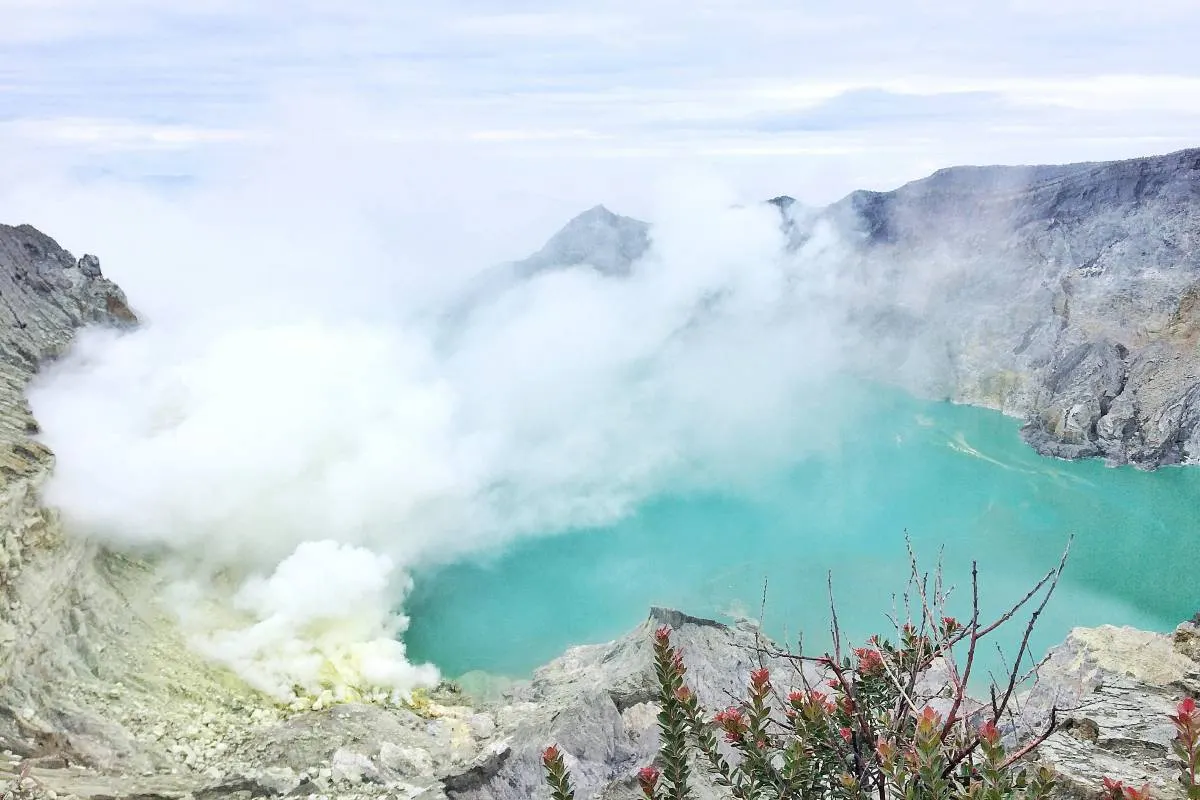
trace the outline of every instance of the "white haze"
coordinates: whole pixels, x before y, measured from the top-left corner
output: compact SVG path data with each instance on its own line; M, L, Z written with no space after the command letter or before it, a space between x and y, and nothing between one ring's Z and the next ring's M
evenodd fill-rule
M96 252L144 322L134 332L88 331L30 392L33 409L58 462L45 499L62 509L71 529L117 547L153 552L181 576L172 595L197 648L281 699L382 690L402 693L435 679L432 669L408 665L397 640L407 622L399 613L412 569L503 546L515 538L610 522L655 493L750 482L756 472L795 456L801 442L815 448L836 421L817 399L839 361L839 331L820 294L824 244L786 255L777 209L693 175L663 182L653 218L652 249L627 279L606 278L587 268L550 271L500 292L451 325L446 319L479 272L535 248L524 241L465 266L457 242L472 235L472 215L517 217L522 211L473 198L458 215L424 228L425 242L445 242L446 263L410 255L402 171L363 157L334 164L296 146L179 194L107 184L36 186L5 198L5 216L32 221L77 253Z

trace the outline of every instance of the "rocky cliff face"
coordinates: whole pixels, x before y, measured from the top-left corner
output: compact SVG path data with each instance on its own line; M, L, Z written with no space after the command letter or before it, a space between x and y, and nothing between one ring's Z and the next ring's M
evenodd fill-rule
M850 268L863 275L868 289L855 309L861 323L935 366L923 377L954 400L993 407L1026 418L1025 439L1042 453L1069 458L1093 456L1150 467L1200 459L1197 401L1200 362L1196 297L1200 295L1200 149L1163 156L1110 163L1028 168L953 168L887 193L857 192L824 212L826 217L851 234L855 252Z
M205 703L229 703L248 695L192 658L169 621L155 607L152 575L144 564L101 550L81 538L65 536L57 514L39 504L38 491L53 465L53 455L32 438L38 428L27 407L24 390L40 366L63 352L80 326L91 324L121 327L137 322L120 289L102 276L98 259L88 254L78 260L34 228L0 226L0 487L0 747L11 761L0 768L18 763L103 770L118 769L132 775L170 767L175 760L151 733L164 718L178 731L195 724ZM175 702L168 715L163 700L169 696Z
M111 593L95 592L105 559L90 546L64 538L55 513L39 505L37 492L52 465L52 455L32 437L38 427L29 412L24 391L39 365L64 351L76 329L85 324L126 325L135 320L119 288L101 276L98 259L88 255L78 260L33 228L0 226L0 417L0 515L3 519L0 547L0 744L16 751L45 751L69 748L64 731L76 730L78 750L87 750L95 742L89 734L103 732L107 747L122 748L121 738L108 721L86 711L68 698L70 681L96 679L112 661L91 649L86 631L92 626L113 633L110 626L123 624L119 601ZM97 616L113 610L112 620Z
M57 513L41 505L38 492L53 466L53 455L34 438L38 426L29 411L24 391L40 367L62 353L82 325L127 327L137 322L120 288L102 276L99 261L91 254L77 259L35 228L0 226L0 795L4 797L179 797L276 796L292 792L357 797L444 797L440 778L472 768L477 759L487 760L496 725L490 716L478 714L450 691L436 694L418 709L345 707L301 714L290 713L194 655L158 601L160 583L150 564L102 550L78 535L66 536Z
M851 360L861 371L925 394L993 408L1025 419L1024 437L1041 453L1065 458L1098 457L1148 468L1200 459L1200 148L1162 156L1107 163L1041 167L959 167L944 170L890 192L856 192L825 209L803 208L789 197L772 198L793 248L802 245L821 225L837 233L842 248L820 268L836 273L830 300L845 312ZM599 207L581 215L512 273L523 277L554 267L585 265L616 278L627 274L650 245L652 228Z

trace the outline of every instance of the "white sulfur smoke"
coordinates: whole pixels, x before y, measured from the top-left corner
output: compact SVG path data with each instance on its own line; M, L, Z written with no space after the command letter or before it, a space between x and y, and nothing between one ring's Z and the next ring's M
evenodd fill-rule
M407 618L389 611L396 599L396 586L390 582L393 565L390 559L363 549L327 540L301 543L269 576L251 576L232 597L232 609L245 615L249 623L233 625L204 607L204 588L177 583L177 600L197 650L234 670L254 687L283 701L294 700L297 696L342 702L363 699L363 690L391 690L401 694L414 687L433 684L438 674L434 667L409 665L399 635L407 625Z
M608 277L586 267L545 271L479 298L468 314L456 314L476 283L468 269L437 276L395 251L332 186L289 209L286 183L275 168L233 189L203 188L174 201L130 190L99 198L94 190L57 195L53 206L32 205L47 229L102 254L106 271L123 286L144 324L134 332L91 331L32 388L31 403L58 464L46 494L75 529L118 546L152 550L191 575L178 585L176 603L197 648L278 698L407 691L435 680L432 668L409 665L397 637L407 622L398 612L412 569L535 535L614 520L658 492L751 481L758 468L792 456L832 428L828 409L814 411L838 360L839 338L820 291L821 256L814 250L787 254L777 208L740 200L705 182L669 185L653 221L652 246L627 277Z

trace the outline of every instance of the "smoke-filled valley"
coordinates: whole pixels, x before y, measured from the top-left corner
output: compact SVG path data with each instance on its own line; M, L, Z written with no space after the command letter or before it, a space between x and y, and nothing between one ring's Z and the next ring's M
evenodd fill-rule
M359 198L319 184L299 202L279 192L287 163L262 168L258 180L172 192L108 185L14 198L21 212L104 254L106 271L125 289L141 322L134 330L85 330L67 356L42 373L30 391L31 406L58 464L44 495L76 534L153 558L169 580L165 596L195 648L280 700L406 691L436 681L433 667L408 664L402 644L412 572L497 554L522 539L626 525L652 504L690 497L732 497L762 509L784 475L808 468L847 470L860 458L897 460L898 470L922 468L857 441L882 434L879 403L855 381L897 385L924 397L981 403L1031 420L1025 430L1065 452L1146 463L1191 459L1191 411L1175 415L1174 450L1156 450L1130 429L1106 445L1103 420L1127 398L1109 378L1188 340L1178 295L1191 279L1197 211L1194 151L1140 162L1043 169L951 170L888 195L858 193L827 209L737 196L710 180L666 183L649 225L598 207L579 215L530 258L438 264L411 260ZM780 540L749 524L737 548L762 548L818 574L846 560L805 537L896 536L911 525L939 529L940 489L917 483L925 504L862 528L847 517L816 515ZM1035 545L1034 567L1051 561L1067 533L1095 537L1068 514L1066 525ZM1028 500L994 494L989 501L1010 527L1031 524L1005 508ZM834 502L904 504L886 491L836 497ZM1168 407L1191 388L1153 385ZM131 216L156 220L152 233L133 235ZM584 630L620 631L632 620L607 619ZM1143 239L1152 245L1135 264L1120 259ZM1079 585L1089 591L1106 581L1103 569ZM1134 605L1132 622L1164 618ZM505 589L476 600L503 608ZM438 633L418 626L427 650ZM1183 209L1168 224L1158 209ZM1176 613L1182 599L1154 603ZM987 536L1008 536L993 519ZM682 548L689 536L664 530ZM1113 316L1114 296L1130 310ZM937 448L957 447L950 431ZM978 523L960 518L964 536ZM452 238L453 223L432 235Z
M753 484L757 475L795 457L794 443L829 444L838 418L824 385L839 367L844 340L827 280L836 240L828 232L789 252L778 209L693 186L686 203L666 205L650 236L651 245L618 278L574 263L484 269L429 285L411 266L326 222L324 240L278 234L226 189L169 201L144 191L116 202L86 195L78 200L94 212L75 236L98 239L109 273L125 288L142 323L134 331L84 331L67 357L41 376L29 395L45 441L58 458L46 495L75 532L154 557L181 576L170 593L198 647L282 700L297 686L318 694L332 664L354 688L408 689L431 680L431 670L395 666L404 619L388 613L401 605L412 567L442 563L528 535L615 522L661 491ZM573 222L573 245L589 250L636 224L598 209ZM150 244L130 236L127 222L104 218L103 209L132 207L161 221ZM275 214L282 198L263 198Z

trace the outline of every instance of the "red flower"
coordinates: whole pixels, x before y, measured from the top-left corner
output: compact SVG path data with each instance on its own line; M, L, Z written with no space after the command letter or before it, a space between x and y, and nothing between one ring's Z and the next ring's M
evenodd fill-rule
M847 727L842 727L839 731L841 738L848 744L852 742L853 737L853 733L851 729Z
M1106 776L1103 781L1105 795L1113 800L1149 800L1150 796L1149 784L1145 784L1139 789L1124 785L1122 781L1112 779Z
M928 734L941 724L941 717L932 707L926 706L921 713L917 721L917 725L918 733Z
M951 616L944 616L942 619L942 624L947 633L952 633L958 630L960 626L957 620Z
M548 767L558 762L561 758L561 753L555 745L550 745L543 751L542 756L543 764Z
M816 690L810 690L806 692L794 691L789 694L787 700L794 708L801 711L810 719L816 719L823 715L832 713L836 707L825 694Z
M638 775L638 780L644 795L648 798L652 798L654 794L660 775L660 771L656 768L652 766L648 766L639 770Z
M1149 800L1150 796L1150 792L1148 783L1143 785L1139 790L1132 787L1124 787L1123 792L1125 800Z
M750 678L752 688L757 692L762 692L770 685L770 672L765 668L761 668L751 672Z
M979 731L979 736L981 740L989 744L996 744L1000 739L1000 734L994 722L988 721L982 725Z
M833 713L836 708L835 704L830 700L827 695L812 689L809 693L809 700L817 709L826 713Z
M1186 697L1178 704L1175 715L1169 717L1176 726L1178 739L1186 743L1200 739L1200 713L1198 713L1196 701L1192 698Z
M854 653L858 660L858 671L863 674L874 674L883 671L884 665L882 657L878 651L870 648L855 648Z
M840 680L836 679L829 679L826 685L834 689L841 689L841 684Z
M715 715L713 722L724 730L726 740L731 743L736 743L740 741L748 729L745 718L741 710L735 707L731 707Z
M730 707L716 714L713 721L717 724L726 729L744 724L744 717L742 711L735 707Z
M670 629L667 625L663 625L656 630L654 635L657 642L662 645L668 644L670 640Z
M688 703L694 696L692 691L688 686L683 686L675 691L675 697L682 703Z

